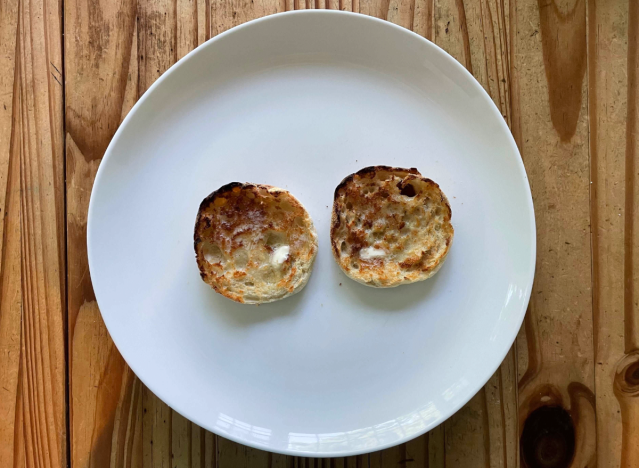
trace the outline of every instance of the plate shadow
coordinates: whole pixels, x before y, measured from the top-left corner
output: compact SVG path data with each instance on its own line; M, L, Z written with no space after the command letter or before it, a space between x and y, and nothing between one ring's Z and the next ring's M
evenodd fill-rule
M293 314L300 310L300 306L306 287L301 291L294 295L284 299L270 303L257 305L255 304L240 304L229 299L216 292L206 284L202 283L201 287L203 288L202 294L206 299L210 312L216 314L220 317L229 325L235 327L247 327Z
M337 271L333 273L343 278L342 285L343 293L347 295L350 300L364 304L368 308L382 311L399 312L412 308L417 303L427 303L429 298L443 283L443 278L446 272L448 264L444 264L439 272L434 276L427 280L400 286L393 288L376 288L364 285L349 278L344 274L335 262L333 268Z

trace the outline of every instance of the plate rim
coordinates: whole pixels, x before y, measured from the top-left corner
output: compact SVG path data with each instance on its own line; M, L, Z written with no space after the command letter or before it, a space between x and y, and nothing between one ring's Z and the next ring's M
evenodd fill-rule
M468 385L470 389L458 404L442 411L440 419L426 425L426 428L408 436L403 436L396 441L380 444L370 448L324 452L277 448L261 445L234 435L221 432L195 415L186 415L177 410L163 397L164 392L148 383L135 366L131 365L122 351L117 339L111 333L109 322L101 308L96 288L92 285L97 305L110 337L121 356L136 376L151 391L174 411L203 428L215 434L242 445L269 452L292 456L323 458L353 456L379 451L396 446L419 437L443 423L460 410L484 387L490 378L501 365L514 343L521 327L530 301L536 268L537 235L534 205L529 179L521 154L512 134L501 113L488 93L473 75L450 54L433 42L408 29L385 20L359 13L339 10L297 10L272 14L248 21L223 32L196 47L166 70L146 91L136 102L119 125L101 159L92 187L87 216L87 259L90 273L95 263L92 259L91 224L95 215L94 194L98 189L104 170L105 163L111 156L124 128L141 106L161 83L180 66L208 47L213 47L217 41L258 23L267 22L285 16L333 16L348 17L356 21L368 21L382 27L394 29L403 34L419 39L460 72L489 105L515 154L519 156L517 166L526 183L531 242L529 255L525 297L517 320L510 337L502 343L508 343L498 354L502 357L497 363L489 367L490 371L474 385Z

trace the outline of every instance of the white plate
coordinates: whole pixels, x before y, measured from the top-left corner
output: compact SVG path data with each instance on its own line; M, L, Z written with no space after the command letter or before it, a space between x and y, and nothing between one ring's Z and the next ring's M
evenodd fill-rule
M535 230L532 200L525 171L511 134L490 98L468 72L441 49L409 31L380 20L342 12L314 11L286 13L254 21L222 34L188 55L159 79L137 103L115 135L99 168L89 209L88 248L91 276L103 318L118 349L141 380L173 409L207 429L238 442L263 449L294 455L343 456L381 449L409 440L440 424L464 404L484 385L506 355L522 322L532 284L535 259ZM338 268L329 250L329 224L333 191L343 177L363 167L378 164L416 168L439 183L452 204L455 241L444 267L432 280L388 290L374 289L350 281ZM213 190L230 181L265 183L289 189L308 209L319 233L319 252L310 281L300 295L261 307L238 305L213 292L199 277L192 246L194 221L200 201Z

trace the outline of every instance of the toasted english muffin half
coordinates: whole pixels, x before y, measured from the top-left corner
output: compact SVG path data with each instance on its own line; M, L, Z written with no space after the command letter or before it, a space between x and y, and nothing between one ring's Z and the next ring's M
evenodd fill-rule
M300 291L309 279L318 248L317 235L311 218L301 203L286 190L266 185L233 182L222 187L205 198L200 205L195 224L194 243L196 258L202 279L217 292L236 302L250 304L267 303L288 297Z
M424 280L434 275L442 265L449 251L454 235L454 230L451 221L451 209L447 198L436 183L422 176L415 168L407 169L384 166L372 166L363 169L345 178L335 190L330 233L333 256L345 274L354 280L371 287L392 287Z

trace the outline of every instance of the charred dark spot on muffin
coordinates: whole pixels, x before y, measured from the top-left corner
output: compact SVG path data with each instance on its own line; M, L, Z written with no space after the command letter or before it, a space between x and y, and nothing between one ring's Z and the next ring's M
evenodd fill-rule
M398 183L398 187L400 188L400 194L411 198L416 196L417 193L413 185L409 183L405 185L402 188L401 183L402 185L401 181L399 185Z
M405 172L414 175L419 176L421 175L416 168L403 168L381 165L376 166L369 166L362 169L344 178L337 186L334 193L334 201L339 197L341 189L348 185L356 176L363 177L371 174L374 175L377 171L396 172Z

